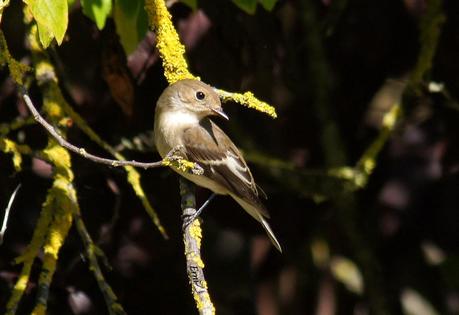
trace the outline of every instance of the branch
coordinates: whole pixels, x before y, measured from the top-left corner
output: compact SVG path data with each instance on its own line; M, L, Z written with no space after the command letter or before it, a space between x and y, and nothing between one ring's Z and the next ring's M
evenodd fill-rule
M204 276L204 263L201 257L200 249L201 245L202 233L199 220L195 220L190 224L186 225L187 219L196 213L195 186L184 178L180 177L180 188L183 226L183 236L188 277L192 288L192 292L199 314L204 315L215 315L215 308L212 303L208 290L207 283Z
M154 162L148 163L139 162L135 161L122 161L104 158L102 158L86 152L85 148L80 148L70 143L61 136L52 125L45 120L40 114L33 104L29 95L24 87L20 85L20 93L28 108L31 112L35 120L41 125L57 140L60 145L73 152L76 153L85 158L98 163L109 165L114 167L125 166L129 165L136 167L141 167L145 169L151 168L160 167L164 166L163 161Z
M93 273L99 287L103 295L108 311L110 315L121 315L126 314L122 306L118 301L117 297L110 286L105 279L97 259L97 255L100 250L94 243L82 219L79 207L77 201L73 200L75 208L74 211L74 218L76 225L77 230L84 245L86 257L87 257L90 271Z
M433 61L437 50L439 38L440 38L443 25L446 20L443 10L443 0L432 0L427 2L426 10L419 22L420 37L419 39L421 47L417 58L417 62L410 76L410 85L416 89L418 89L418 85L421 84L426 74L431 70Z
M39 253L42 246L45 240L48 228L53 219L52 208L48 206L52 201L54 195L48 194L46 200L43 204L39 219L36 223L32 238L23 254L15 259L15 264L23 263L22 269L17 281L13 288L6 307L5 315L12 315L16 314L19 303L27 287L32 269L33 262Z

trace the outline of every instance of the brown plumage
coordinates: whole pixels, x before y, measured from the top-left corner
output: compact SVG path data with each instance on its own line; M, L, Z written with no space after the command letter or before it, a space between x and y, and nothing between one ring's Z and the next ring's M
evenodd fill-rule
M208 116L219 115L227 119L221 108L221 104L218 96L211 87L199 81L186 79L175 83L164 90L157 103L155 118L154 136L157 149L162 157L166 156L172 149L178 149L187 160L198 163L204 170L203 175L195 175L174 170L197 185L207 188L218 194L229 195L235 199L251 216L261 223L276 248L281 251L280 245L265 219L270 216L260 200L258 190L250 170L240 152L229 138Z

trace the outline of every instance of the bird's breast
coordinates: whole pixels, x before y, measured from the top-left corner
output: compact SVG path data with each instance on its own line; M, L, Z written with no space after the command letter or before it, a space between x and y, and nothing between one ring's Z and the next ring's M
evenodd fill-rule
M170 112L164 112L160 114L155 123L154 130L155 143L160 156L165 157L172 149L184 144L183 143L183 131L193 125L199 124L198 118L192 113L177 111L172 111Z

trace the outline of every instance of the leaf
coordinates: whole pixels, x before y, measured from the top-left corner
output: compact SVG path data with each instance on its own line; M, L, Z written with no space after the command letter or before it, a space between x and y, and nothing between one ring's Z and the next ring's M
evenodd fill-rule
M40 41L44 48L47 48L54 37L59 45L62 43L68 24L68 5L67 0L26 0L24 1L27 5L38 26L39 36Z
M273 11L272 10L277 2L277 0L258 0L259 2L265 10L269 11Z
M416 291L410 288L405 288L402 292L400 297L404 315L437 315L439 314L433 307L429 301L428 301L421 295Z
M359 295L363 293L363 279L361 274L357 266L349 259L344 257L336 256L332 259L330 266L332 273L336 280L337 280L344 284L348 290Z
M116 0L114 10L114 18L118 35L120 36L121 43L127 55L133 52L136 48L138 44L144 37L148 28L148 22L143 0Z
M105 27L106 20L110 14L112 9L112 0L80 0L83 9L83 13L88 17L95 22L99 30L101 30Z
M257 0L233 0L233 3L240 8L240 9L249 14L254 14L256 11L257 4Z
M198 9L197 8L197 0L180 0L180 2L181 2L189 7L194 10Z

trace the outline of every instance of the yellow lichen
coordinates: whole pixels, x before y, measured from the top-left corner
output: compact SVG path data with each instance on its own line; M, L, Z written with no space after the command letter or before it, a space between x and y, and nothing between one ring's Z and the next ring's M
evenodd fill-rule
M187 173L191 171L193 174L197 175L201 175L203 174L203 170L197 163L191 162L178 156L174 155L169 157L167 157L162 160L162 165L165 166L172 167L178 170L179 171Z
M252 92L246 92L242 94L240 93L232 93L222 90L216 90L223 102L229 101L233 101L240 104L256 110L267 114L273 118L277 118L277 114L274 107L256 98Z
M191 237L196 241L198 248L202 247L201 246L202 235L202 231L199 220L194 220L189 227L189 232Z
M15 263L22 263L24 264L19 278L15 285L11 296L8 301L6 314L14 314L17 308L17 306L26 288L29 278L32 265L44 242L48 232L48 228L53 219L54 205L56 195L49 192L45 201L43 204L41 213L33 233L32 239L24 253L15 259Z
M67 150L59 145L53 140L52 140L54 144L47 147L43 152L44 156L55 166L58 173L65 173L69 181L73 181L73 172L69 171L71 164L70 160L70 156Z
M27 286L32 266L33 260L28 260L24 265L16 283L12 291L12 294L7 304L6 309L5 315L11 315L16 313L17 307L20 300Z
M145 0L145 8L149 17L150 27L155 30L157 44L156 45L160 54L163 64L164 74L169 84L171 84L179 80L186 79L197 79L189 72L187 63L184 56L185 52L185 47L180 41L178 34L173 25L170 13L168 11L164 0Z
M16 171L20 171L21 170L22 158L22 154L31 154L32 152L31 148L26 145L20 145L8 139L4 138L0 138L0 151L4 152L5 153L12 153L13 155L13 165Z
M23 80L24 74L31 70L28 66L17 61L12 57L9 51L3 32L0 29L0 66L2 66L6 63L10 72L11 76L15 82L21 85L23 84ZM1 6L2 4L0 3L0 20L1 18L1 10L3 9Z
M37 304L37 305L32 312L31 315L45 315L46 313L46 306L42 304Z
M398 120L401 115L401 106L398 104L394 104L386 114L384 115L382 123L383 128L381 130L377 138L371 144L364 153L361 158L358 162L356 168L360 172L356 172L366 177L362 184L366 184L366 178L372 173L376 166L376 159L378 155L384 146L395 127Z
M394 128L395 125L401 113L401 108L399 104L394 104L391 108L383 117L382 124L384 128L388 128L390 129Z
M39 279L38 302L32 314L44 314L46 309L48 291L51 284L52 278L55 272L60 250L67 236L68 232L72 225L73 220L72 201L76 195L75 189L70 181L61 177L55 180L53 187L48 194L55 194L55 199L53 205L54 218L48 230L48 235L45 243L43 247L44 257Z
M205 293L198 294L197 292L194 292L193 295L197 307L200 312L200 313L208 315L215 314L215 308L211 302L210 296L207 292ZM209 307L211 308L207 309L205 313L203 311L205 307ZM204 280L204 284L207 286L207 285Z
M364 161L363 161L362 165L364 172L369 174L370 173L372 172L376 165L376 161L372 158L369 158Z
M71 161L69 152L64 148L58 145L54 139L50 139L47 148L43 151L43 155L55 166L55 170L53 186L48 190L48 197L43 207L43 212L52 212L52 219L46 230L46 238L43 247L44 257L39 279L38 301L32 314L45 314L48 292L56 268L59 252L66 238L73 221L73 200L76 200L76 192L73 183L74 175L71 169Z

